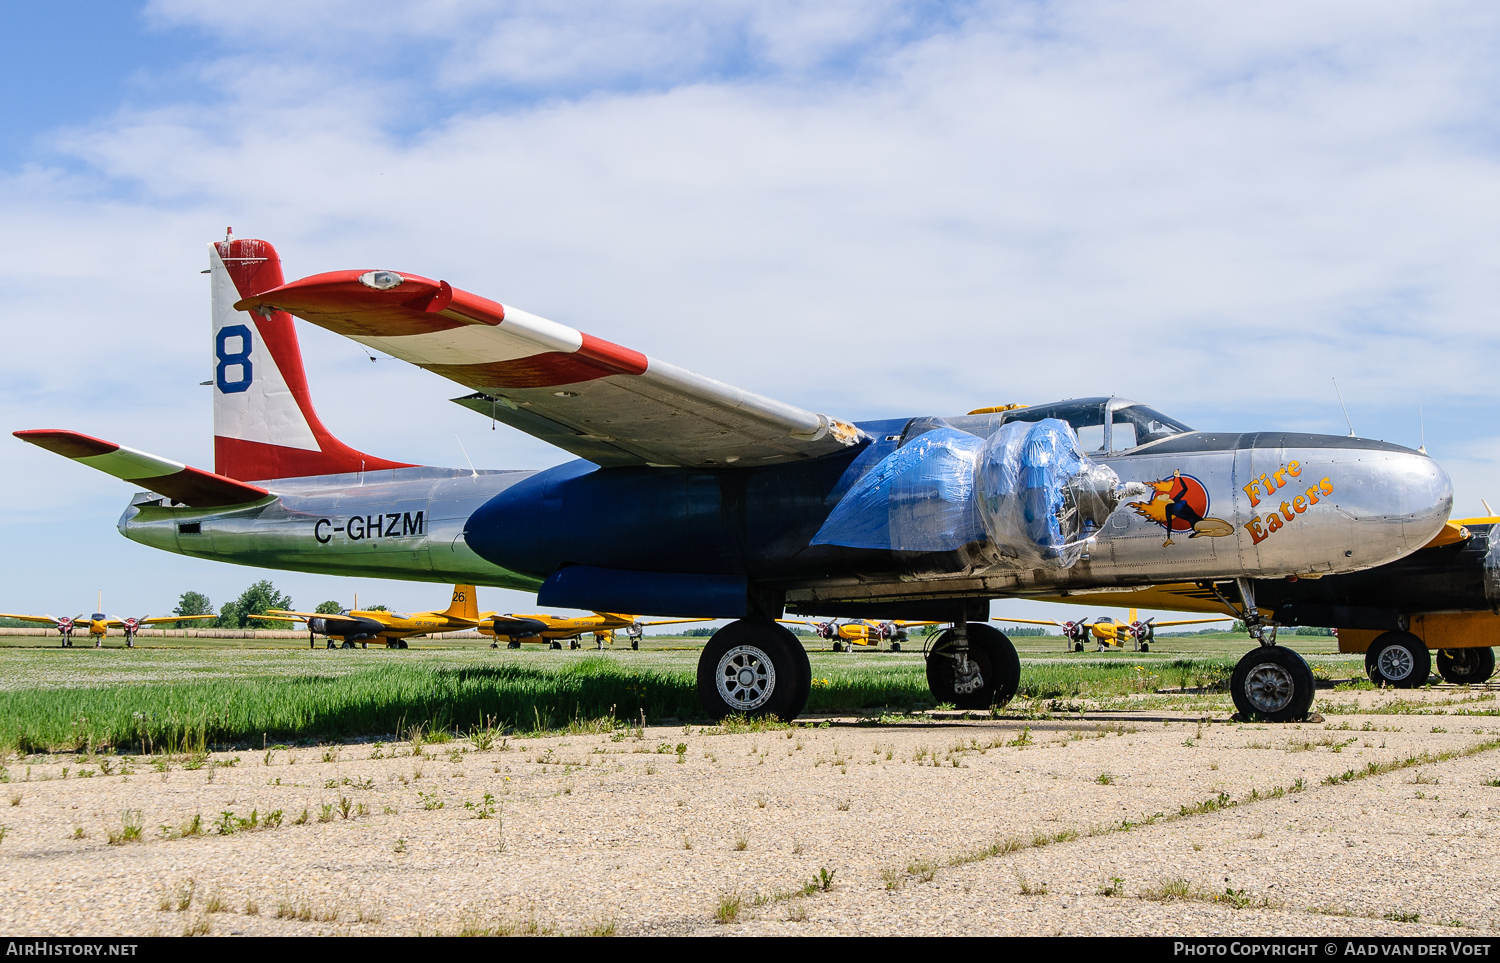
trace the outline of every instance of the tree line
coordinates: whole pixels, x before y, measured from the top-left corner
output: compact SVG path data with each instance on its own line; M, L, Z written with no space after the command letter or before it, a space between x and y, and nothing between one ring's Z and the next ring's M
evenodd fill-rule
M196 591L187 591L182 594L173 614L185 616L218 614L216 619L176 623L181 628L265 629L290 628L292 623L255 617L272 610L291 610L295 608L291 597L281 592L268 580L261 580L246 588L235 601L224 603L216 613L211 600L207 595ZM319 604L314 611L320 614L340 614L345 611L338 602L330 600Z

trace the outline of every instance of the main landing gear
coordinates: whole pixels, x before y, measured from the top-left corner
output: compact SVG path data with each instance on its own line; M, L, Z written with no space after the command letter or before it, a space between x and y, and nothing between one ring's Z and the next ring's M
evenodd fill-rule
M1442 678L1451 683L1458 684L1477 684L1485 682L1495 673L1495 660L1494 649L1487 647L1474 647L1453 649L1439 650L1436 659L1437 670Z
M717 720L730 715L753 716L774 716L784 721L794 719L805 707L811 689L811 672L809 659L801 643L791 631L770 619L740 619L719 629L704 648L698 664L697 685L700 702L708 714Z
M1267 722L1288 722L1306 719L1315 694L1315 681L1310 668L1298 653L1276 645L1276 626L1260 615L1255 605L1252 585L1247 578L1236 579L1242 602L1238 614L1259 646L1239 660L1231 677L1231 697L1241 718L1254 717ZM1214 591L1232 612L1236 609L1215 587Z
M1431 656L1423 640L1410 633L1391 630L1378 636L1367 649L1365 662L1366 672L1372 683L1397 688L1416 688L1426 684L1432 669Z
M995 627L983 622L959 622L939 635L926 655L926 676L933 698L940 704L950 703L961 709L986 709L1005 705L1015 696L1019 684L1020 668L1018 654L1009 639Z

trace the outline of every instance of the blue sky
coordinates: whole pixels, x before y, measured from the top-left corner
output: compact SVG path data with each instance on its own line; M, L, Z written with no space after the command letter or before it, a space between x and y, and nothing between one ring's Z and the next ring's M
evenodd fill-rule
M21 4L0 41L0 320L9 362L0 393L4 427L71 427L198 464L210 463L204 246L227 226L277 243L291 276L349 267L389 267L437 277L745 387L852 419L964 411L982 405L1112 392L1144 400L1201 428L1346 431L1330 379L1336 377L1359 433L1414 445L1421 437L1455 477L1460 515L1500 501L1496 305L1500 303L1500 170L1495 127L1500 13L1481 3L1266 3L1238 10L1185 3L511 3L198 2ZM261 573L151 553L110 531L129 494L121 485L11 442L0 515L11 542L0 608L67 612L105 589L107 605L161 611L189 587L224 602ZM372 366L350 342L304 328L315 397L328 424L354 446L404 460L461 465L455 432L486 467L545 467L563 455L448 404L458 388L387 359ZM353 595L411 609L441 602L441 587L274 574L300 605ZM491 590L485 606L526 609L530 599Z

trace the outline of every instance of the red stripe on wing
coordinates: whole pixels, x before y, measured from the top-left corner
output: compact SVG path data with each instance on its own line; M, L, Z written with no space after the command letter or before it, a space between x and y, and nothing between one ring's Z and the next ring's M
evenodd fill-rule
M107 454L119 450L119 445L74 431L62 430L24 430L12 432L14 436L21 440L68 458L77 458Z

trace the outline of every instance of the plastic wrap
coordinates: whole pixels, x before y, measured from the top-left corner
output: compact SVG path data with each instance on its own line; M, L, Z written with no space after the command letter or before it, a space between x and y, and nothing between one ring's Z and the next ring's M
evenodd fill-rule
M918 552L947 552L968 541L983 538L985 531L974 496L975 464L986 443L982 438L947 427L936 427L919 435L880 461L843 496L813 540L813 544L836 544L850 547Z
M971 570L989 567L1071 567L1084 552L1087 540L1119 503L1124 493L1114 472L1081 453L1076 435L1065 421L1046 419L1036 422L1009 422L986 440L937 423L882 460L846 493L813 540L813 544L832 544L916 554L956 553L946 566ZM932 559L920 566L931 571Z

